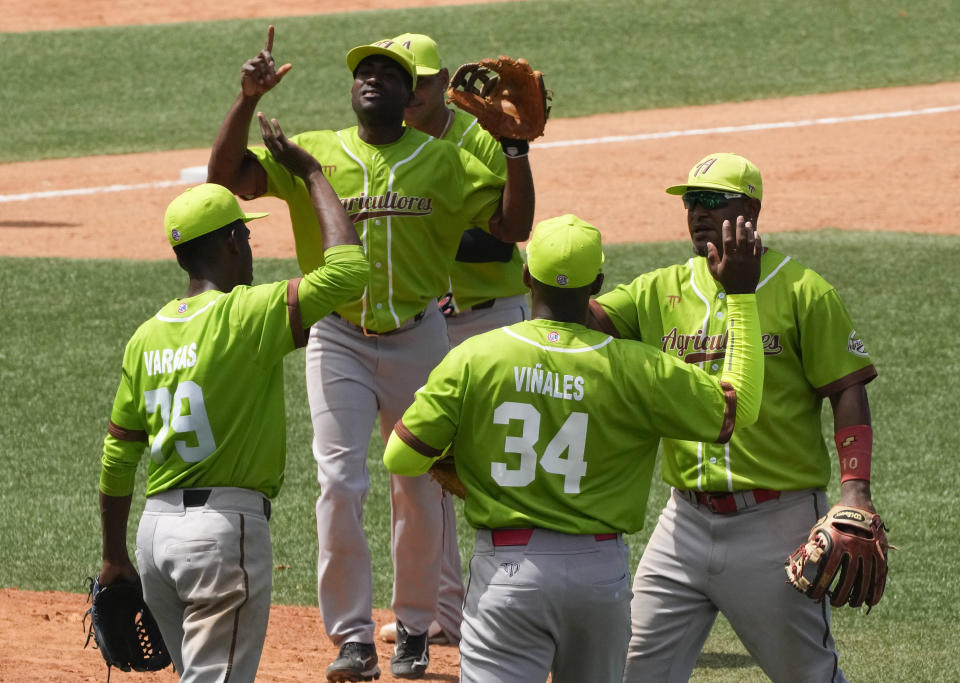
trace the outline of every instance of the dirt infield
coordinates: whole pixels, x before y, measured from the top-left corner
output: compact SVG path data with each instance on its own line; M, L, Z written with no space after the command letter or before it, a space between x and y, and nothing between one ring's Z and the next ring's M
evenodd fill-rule
M865 91L552 120L530 156L537 190L536 220L571 211L596 224L608 242L685 239L686 231L680 200L662 193L665 186L683 181L693 163L710 151L735 151L752 159L763 171L765 182L761 232L836 227L847 229L949 233L958 229L947 205L937 199L939 187L956 183L960 170L947 150L960 148L960 112L920 113L928 109L960 105L960 82ZM7 164L0 176L0 254L15 256L46 255L62 257L170 258L170 251L160 227L166 204L187 185L177 184L182 169L206 165L208 148L192 150ZM269 210L273 214L255 225L252 242L255 256L293 257L293 241L286 209L277 199L263 198L247 204L253 210ZM116 190L129 184L149 187Z
M59 683L103 682L106 678L106 667L99 652L91 646L84 649L85 632L82 618L88 606L86 596L54 592L40 592L0 589L0 681ZM264 650L257 679L266 683L297 683L308 680L323 680L322 672L337 654L323 631L318 609L311 607L273 606ZM423 680L452 682L458 680L459 653L454 646L430 646L430 670ZM171 683L178 680L172 669L152 674L112 671L111 682ZM392 651L392 644L377 642L383 681L395 680L389 673L389 661ZM392 619L392 613L382 610L374 610L378 626Z
M686 233L679 200L664 195L662 187L684 180L687 169L708 151L736 151L755 160L765 176L765 202L760 224L762 233L821 228L957 233L959 223L936 193L940 187L957 184L960 169L948 150L960 149L960 112L921 112L960 104L960 82L935 85L555 120L531 157L537 189L537 220L571 211L599 225L607 242L684 239ZM206 164L208 149L19 163L0 166L0 255L169 259L160 224L165 206L185 185L177 184L182 169ZM0 681L105 681L104 665L98 651L83 648L84 595L2 589L0 593ZM317 13L316 4L299 0L278 5L244 0L146 4L122 1L0 0L0 32L123 24ZM278 606L273 607L259 681L318 680L335 652L324 634L317 608ZM274 212L253 229L253 249L256 256L292 257L294 252L285 209L277 200L261 199L248 206ZM413 5L462 4L481 0L325 0L322 11L351 11ZM457 681L458 656L454 647L435 647L427 680ZM115 671L111 680L174 681L174 674L126 674ZM391 647L380 643L381 667L388 673ZM387 611L377 610L378 624L392 618ZM116 185L143 185L138 189L117 189Z

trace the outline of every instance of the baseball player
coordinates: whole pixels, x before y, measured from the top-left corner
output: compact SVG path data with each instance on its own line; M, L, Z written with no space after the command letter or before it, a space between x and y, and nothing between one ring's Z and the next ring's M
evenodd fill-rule
M166 235L190 281L184 296L169 302L137 329L125 348L120 382L104 443L100 481L103 551L100 585L142 580L144 597L159 626L177 672L183 681L255 681L269 616L273 564L269 525L271 502L282 486L285 463L285 421L282 358L306 342L306 329L341 302L355 298L367 283L367 266L355 230L315 160L260 119L270 152L309 186L325 247L325 264L301 278L252 287L252 259L246 222L267 214L244 214L230 190L211 183L191 188L170 203L164 219ZM129 558L126 545L127 522L136 471L146 446L150 453L145 506L137 534L136 554L140 579Z
M464 229L480 224L507 241L525 240L532 225L533 187L527 158L508 160L506 182L464 150L403 125L404 110L410 102L417 76L412 53L394 40L385 40L351 49L345 60L354 78L350 99L359 125L341 131L308 131L292 138L322 161L330 182L360 234L369 265L369 283L362 296L339 307L312 328L306 351L307 388L314 430L313 448L321 490L316 509L318 536L318 598L326 631L341 653L327 669L328 680L365 680L379 675L372 615L372 567L362 523L363 507L369 486L365 454L378 413L383 439L449 346L436 298L448 288L448 271ZM392 531L391 547L395 574L393 605L399 632L390 671L397 677L422 677L429 663L428 630L436 611L442 549L443 493L428 476L415 479L391 477ZM290 208L299 265L308 271L323 259L303 185L262 149L247 149L247 127L258 100L290 71L289 63L277 68L271 53L274 33L270 27L265 49L243 66L240 94L223 124L212 151L208 176L247 198L267 194L284 199Z
M725 260L713 259L712 265L731 293L729 314L723 323L735 346L721 376L713 376L649 346L615 339L585 327L589 297L601 288L603 259L599 230L570 214L541 222L533 232L522 280L531 289L533 319L472 337L450 351L395 426L383 458L390 471L406 475L422 475L450 446L466 492L464 514L477 531L462 625L461 681L546 681L551 671L554 682L620 681L629 635L629 554L620 534L640 529L661 434L727 442L735 425L752 423L759 405L763 363L753 293L758 276L761 246L751 226L725 224Z
M687 681L718 611L722 611L752 656L773 681L844 681L831 633L828 606L811 600L785 584L784 561L805 540L813 524L829 510L824 490L831 474L828 453L821 436L821 401L830 399L838 444L852 437L863 445L858 469L842 469L841 503L873 511L869 483L871 424L865 386L877 373L836 290L812 270L770 248L763 254L761 278L756 291L765 360L765 387L759 417L753 426L738 430L727 445L666 437L662 447L662 476L674 488L636 570L632 608L633 625L625 681ZM598 298L591 307L602 329L656 346L665 353L714 375L722 371L727 351L724 320L729 311L729 291L710 274L705 256L711 244L720 249L722 223L742 214L757 222L763 191L760 170L745 158L732 154L710 154L691 169L686 183L668 188L668 193L682 196L695 255L685 263L653 271Z
M521 278L522 258L515 244L498 239L479 227L473 227L463 234L450 274L450 291L440 299L441 309L446 317L447 333L452 348L470 336L530 318L525 289ZM417 84L413 98L404 115L406 124L440 139L447 140L477 157L486 167L501 176L506 174L506 161L501 144L479 125L475 117L458 109L448 108L445 103L445 94L450 78L448 70L442 66L436 42L427 35L407 33L393 39L412 51L416 60ZM444 500L444 526L441 580L436 619L430 626L431 642L459 643L464 592L456 529L456 515L451 496L446 494ZM396 624L388 623L380 630L380 637L390 642L396 638Z

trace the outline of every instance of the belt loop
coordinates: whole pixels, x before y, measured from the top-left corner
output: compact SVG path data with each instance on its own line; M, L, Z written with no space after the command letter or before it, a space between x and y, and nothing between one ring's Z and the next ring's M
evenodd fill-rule
M471 307L471 311L482 310L492 308L497 300L498 299L495 298L480 302Z

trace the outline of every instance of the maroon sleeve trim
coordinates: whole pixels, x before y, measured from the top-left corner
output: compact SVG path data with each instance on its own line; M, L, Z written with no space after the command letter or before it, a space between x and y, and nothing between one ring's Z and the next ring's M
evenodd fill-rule
M874 366L870 365L822 387L815 389L816 395L820 398L825 398L837 393L857 384L866 384L876 378L878 374Z
M733 386L726 382L721 382L721 386L724 392L726 403L723 420L721 427L720 433L716 440L716 443L725 443L729 441L732 435L735 426L737 401L737 393Z
M299 298L298 293L298 289L301 278L293 278L288 281L286 292L286 302L288 311L288 315L295 348L301 348L306 346L307 340L307 334L303 327Z
M588 308L587 325L589 328L603 332L610 335L615 338L621 338L621 335L612 321L601 305L594 299L590 299Z
M135 442L147 442L148 438L147 431L126 429L121 427L110 421L108 428L108 433L115 438L122 441Z
M398 437L408 446L422 455L429 458L436 458L441 456L443 451L430 446L415 436L402 422L402 418L394 424L394 430Z

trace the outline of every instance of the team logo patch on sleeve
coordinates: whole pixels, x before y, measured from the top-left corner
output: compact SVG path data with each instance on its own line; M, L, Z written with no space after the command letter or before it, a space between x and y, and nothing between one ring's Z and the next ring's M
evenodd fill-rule
M867 357L868 355L863 341L859 339L855 330L852 330L848 338L847 351L861 357Z
M177 309L177 312L181 314L186 312L188 309L188 304L186 303L180 303Z
M560 341L560 334L555 331L550 331L547 335L547 340L552 343L556 343Z

